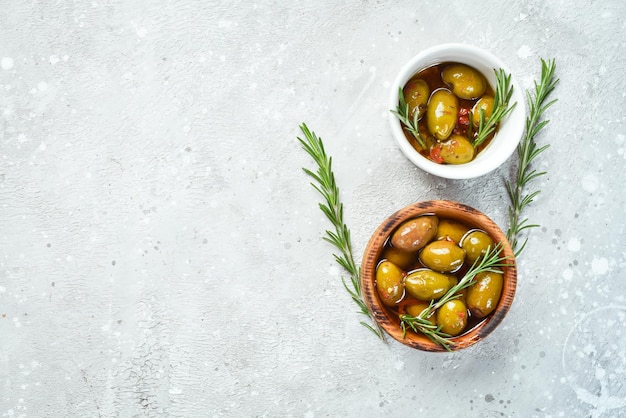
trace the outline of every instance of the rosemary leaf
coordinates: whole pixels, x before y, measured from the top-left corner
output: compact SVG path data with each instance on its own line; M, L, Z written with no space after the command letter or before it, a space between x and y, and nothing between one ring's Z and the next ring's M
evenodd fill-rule
M509 102L513 92L513 87L511 84L511 75L505 73L503 69L495 70L496 80L496 86L493 111L489 118L485 118L483 109L480 109L480 121L476 136L473 143L475 148L482 144L495 130L499 122L513 110L517 104L516 102L509 106Z
M419 115L419 110L415 111L413 118L410 117L410 110L408 105L405 100L404 93L402 87L399 87L399 103L396 109L391 111L414 137L422 149L426 149L425 142L420 132L418 119Z

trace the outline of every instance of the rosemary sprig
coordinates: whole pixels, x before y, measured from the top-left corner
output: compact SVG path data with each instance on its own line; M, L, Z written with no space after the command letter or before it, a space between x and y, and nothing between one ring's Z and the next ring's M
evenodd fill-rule
M498 70L494 70L496 78L496 85L493 110L490 117L486 118L484 114L484 110L480 109L480 119L476 137L473 143L474 147L477 147L481 144L488 138L490 134L494 132L499 122L514 109L518 102L516 102L509 106L509 102L513 93L513 87L511 84L511 74L506 74L502 68Z
M449 340L450 335L442 332L440 326L436 326L426 319L432 315L438 309L450 301L461 296L458 292L474 284L476 275L483 272L494 272L501 273L500 267L512 265L506 262L509 257L501 256L502 243L499 243L492 248L488 248L486 254L481 258L475 261L472 266L458 283L446 292L441 298L436 301L432 301L427 309L423 310L417 317L406 314L400 315L401 327L406 335L407 326L415 332L420 332L427 336L430 340L439 345L443 346L446 350L451 351L450 346L453 343Z
M538 148L534 138L542 128L548 124L549 120L540 121L543 114L557 99L544 104L547 97L554 89L559 80L554 78L554 73L556 66L554 59L546 62L541 58L541 78L540 83L534 82L534 97L531 97L530 89L526 91L529 107L529 115L526 120L526 126L525 135L517 148L519 160L514 184L506 180L506 186L511 203L509 207L509 227L507 231L507 237L517 257L527 244L527 236L520 246L519 242L520 234L527 229L540 226L536 224L529 224L527 218L521 219L521 214L524 208L529 205L540 192L540 189L524 195L524 187L532 180L545 174L545 170L540 172L530 168L531 163L537 156L548 148L549 144Z
M333 254L337 263L347 271L350 276L350 286L342 276L343 285L350 295L352 299L360 308L360 313L369 317L373 325L361 321L360 323L384 341L384 334L381 328L373 319L362 297L360 277L360 269L356 265L352 252L350 232L343 220L343 205L340 199L339 191L332 168L332 157L327 156L321 139L303 123L300 128L306 139L297 138L306 152L312 157L318 167L317 173L303 167L305 173L316 181L310 184L322 195L324 202L319 204L320 208L333 225L334 230L326 230L325 240L333 245L340 251L340 255Z
M399 120L414 137L422 149L426 149L425 142L419 130L419 108L415 111L412 120L410 116L410 110L408 104L406 103L402 87L399 87L399 103L396 110L391 110L392 113L397 116Z

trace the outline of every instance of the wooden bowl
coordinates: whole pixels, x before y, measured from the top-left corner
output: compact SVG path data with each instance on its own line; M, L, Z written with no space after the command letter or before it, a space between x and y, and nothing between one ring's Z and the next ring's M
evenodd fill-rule
M405 221L420 215L435 214L442 218L452 219L463 223L472 228L481 229L488 233L495 243L503 243L502 255L510 258L506 261L512 265L503 267L504 279L502 294L495 310L476 326L470 330L456 337L452 337L450 349L454 351L474 345L486 337L502 322L512 303L515 295L517 276L513 251L505 235L497 225L483 213L471 207L453 201L426 201L413 204L401 209L386 219L377 229L372 236L366 247L361 266L361 281L363 298L375 320L390 336L401 343L413 348L425 351L437 352L446 351L444 347L434 343L424 335L415 333L409 330L403 335L398 314L384 305L381 301L377 291L375 282L376 268L387 240L397 227Z

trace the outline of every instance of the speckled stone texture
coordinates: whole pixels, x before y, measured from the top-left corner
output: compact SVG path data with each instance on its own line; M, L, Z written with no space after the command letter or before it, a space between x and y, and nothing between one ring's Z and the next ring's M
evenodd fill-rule
M625 182L626 5L621 1L356 1L254 2L94 0L85 2L4 0L0 17L0 417L207 417L311 417L446 416L479 417L613 417L626 415ZM296 140L302 121L320 135L333 159L357 260L374 228L392 212L414 201L450 198L478 208L506 229L508 200L502 181L511 178L517 162L515 157L489 176L461 182L437 178L419 171L400 153L389 133L387 99L398 68L424 48L447 42L470 43L489 50L504 60L527 89L539 75L541 58L555 58L560 82L552 97L560 99L545 115L551 121L536 141L550 146L534 167L548 172L530 186L542 192L524 215L542 226L531 231L527 248L520 258L517 297L503 324L484 343L453 354L418 353L390 340L385 345L358 323L362 318L340 282L344 273L334 262L330 245L321 239L329 224L317 207L319 199L300 167L314 167Z

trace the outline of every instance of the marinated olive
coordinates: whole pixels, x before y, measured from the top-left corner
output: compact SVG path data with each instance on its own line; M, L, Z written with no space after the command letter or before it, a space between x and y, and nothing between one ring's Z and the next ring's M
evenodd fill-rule
M464 137L460 135L453 134L449 139L441 143L441 148L440 155L444 162L451 164L461 164L466 163L472 160L474 156L474 147L470 141Z
M430 90L427 83L423 79L413 78L408 82L404 88L404 93L405 101L408 106L411 120L413 120L416 110L418 113L418 119L421 118L426 111L428 99L430 94Z
M494 242L488 234L479 230L475 230L468 233L461 241L461 247L465 250L468 263L473 264L477 259L485 254L488 248L494 248Z
M397 302L401 300L404 295L404 291L405 287L403 282L404 272L390 261L383 261L378 266L376 272L376 284L377 290L382 302L387 306L394 306Z
M461 333L466 327L468 319L467 308L464 302L458 299L449 301L439 308L437 312L437 324L441 327L441 331L452 336L455 336Z
M406 309L406 313L414 317L418 317L423 311L429 308L429 303L423 302L417 302L406 305ZM424 318L431 322L434 325L436 325L436 312L432 312L428 317Z
M437 140L444 140L449 137L456 125L458 106L458 99L449 89L442 88L433 92L428 102L427 113L427 125L429 130Z
M453 272L461 267L465 258L465 251L450 241L442 240L438 241L434 241L425 246L420 254L419 259L426 267L439 272Z
M468 230L467 226L459 222L448 219L440 219L436 238L438 240L446 239L450 239L456 243L460 243L462 238Z
M480 111L483 110L484 116L484 123L491 117L493 111L494 103L494 98L490 96L484 96L478 100L472 109L472 122L475 128L480 125Z
M442 80L451 87L454 94L460 98L468 100L480 98L485 92L487 87L487 83L483 75L472 67L462 64L455 64L446 67L442 73Z
M403 251L395 247L388 247L384 250L382 258L389 260L397 266L405 270L412 266L417 260L416 254L414 253Z
M467 305L472 315L478 318L483 318L492 312L496 307L500 298L503 286L503 274L492 272L483 272L476 275L475 279L475 283L468 288L466 298Z
M439 298L445 294L454 284L448 275L440 273L427 269L423 269L410 272L405 279L405 286L408 293L416 298L426 301Z
M398 249L408 252L415 252L424 247L427 243L433 239L437 232L438 222L438 218L433 215L425 215L407 221L400 225L391 238L391 244Z

